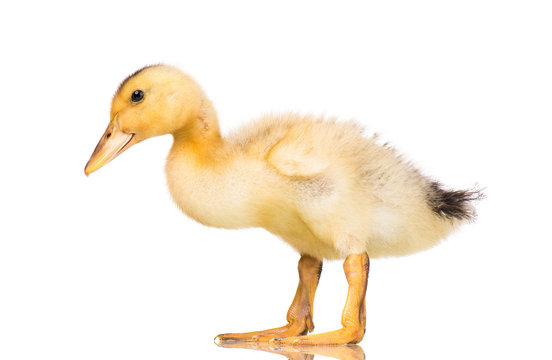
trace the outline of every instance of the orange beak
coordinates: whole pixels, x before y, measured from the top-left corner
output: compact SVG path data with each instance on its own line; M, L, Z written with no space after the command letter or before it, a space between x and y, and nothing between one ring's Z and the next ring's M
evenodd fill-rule
M91 173L97 170L112 160L137 142L133 134L128 134L123 132L116 126L116 122L112 121L107 128L96 147L85 167L85 175L87 176Z

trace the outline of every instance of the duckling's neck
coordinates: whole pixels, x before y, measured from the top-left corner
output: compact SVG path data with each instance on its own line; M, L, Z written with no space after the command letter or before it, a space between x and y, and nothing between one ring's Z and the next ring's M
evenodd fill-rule
M213 113L194 122L197 126L188 128L173 134L174 142L167 159L166 168L167 181L169 190L175 202L184 213L201 223L210 226L232 228L250 226L249 221L245 216L243 198L240 194L245 193L248 184L239 182L243 189L238 191L235 185L237 181L232 167L231 146L221 137L216 117Z
M189 122L189 125L178 131L173 134L174 141L169 158L173 156L181 155L185 156L188 160L193 162L198 166L202 166L214 165L215 162L220 159L225 147L225 142L220 133L217 115L210 101L205 99L202 103L201 109L198 113L197 118L193 121Z
M220 134L204 134L204 136L192 136L188 133L178 133L173 135L174 140L169 157L170 158L176 156L185 157L190 164L195 166L202 167L214 166L217 161L221 160L221 156L225 147L225 142Z

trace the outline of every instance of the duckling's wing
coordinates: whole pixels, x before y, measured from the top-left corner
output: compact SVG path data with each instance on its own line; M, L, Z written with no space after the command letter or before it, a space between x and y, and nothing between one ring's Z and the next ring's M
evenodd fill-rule
M293 132L289 133L271 148L266 157L268 163L282 174L288 176L311 177L324 172L330 165L330 159L321 155L316 149L313 143L296 136L295 137Z

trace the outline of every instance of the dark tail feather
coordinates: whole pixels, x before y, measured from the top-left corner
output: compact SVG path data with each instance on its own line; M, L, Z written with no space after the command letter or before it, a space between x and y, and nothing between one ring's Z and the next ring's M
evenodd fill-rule
M434 213L441 217L453 219L473 221L476 217L476 212L472 204L473 201L484 199L484 195L481 189L459 190L445 190L439 182L432 182L429 188L428 201Z

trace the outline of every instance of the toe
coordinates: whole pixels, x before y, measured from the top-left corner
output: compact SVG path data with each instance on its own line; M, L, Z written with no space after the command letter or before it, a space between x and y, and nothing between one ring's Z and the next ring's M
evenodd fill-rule
M224 334L219 334L221 335L217 335L214 339L214 343L218 346L221 346L224 340Z
M281 344L282 343L282 339L285 339L283 338L273 338L268 341L268 342L270 346L277 346Z

